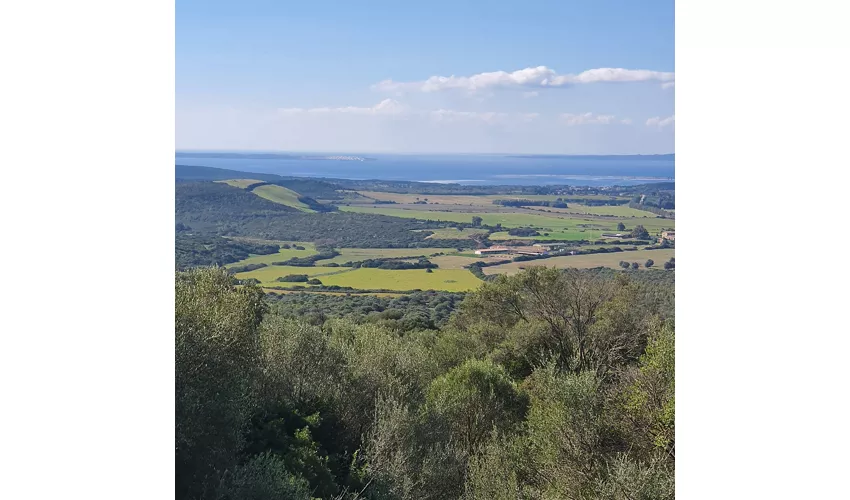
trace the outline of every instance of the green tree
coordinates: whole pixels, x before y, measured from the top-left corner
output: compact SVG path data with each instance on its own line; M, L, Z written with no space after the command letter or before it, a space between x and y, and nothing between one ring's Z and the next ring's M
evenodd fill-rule
M641 225L636 225L634 229L631 232L631 237L638 239L649 239L650 237L649 232Z
M639 269L640 266L639 263L635 262L634 261L631 265L632 269L635 270Z
M473 216L472 219L472 225L475 227L480 227L483 221L483 219L479 216Z
M624 231L626 228L624 224L625 223L619 222L617 225L617 230L620 231Z
M472 453L484 440L494 428L500 431L510 430L521 420L525 410L526 402L513 382L502 367L487 360L469 360L436 379L429 388L426 401L428 412L436 417L446 426L451 440L457 442L467 454Z
M654 261L652 259L648 259L645 263L645 267L648 268L652 267L654 265Z
M175 382L176 498L199 498L219 485L224 472L236 466L245 443L244 435L257 402L257 390L260 374L261 351L258 330L265 309L262 290L252 285L236 288L230 275L224 268L207 268L176 274L175 331Z

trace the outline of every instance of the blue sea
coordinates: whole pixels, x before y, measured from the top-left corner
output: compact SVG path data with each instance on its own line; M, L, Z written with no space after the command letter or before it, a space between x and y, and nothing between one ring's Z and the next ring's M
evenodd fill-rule
M544 185L561 184L591 186L630 185L674 180L674 155L642 156L566 156L528 155L520 156L498 155L411 155L329 153L305 154L251 155L192 152L176 152L176 164L213 167L259 173L293 176L357 179L403 180L472 185ZM367 161L350 161L326 158L332 156L362 157Z

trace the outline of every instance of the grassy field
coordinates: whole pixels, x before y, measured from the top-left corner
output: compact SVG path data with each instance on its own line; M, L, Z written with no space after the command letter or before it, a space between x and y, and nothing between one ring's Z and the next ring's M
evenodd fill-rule
M474 254L454 254L435 257L428 259L433 263L439 266L440 269L464 269L465 266L481 261L486 262L493 262L501 260L508 260L512 257L507 255L495 256L479 256Z
M231 180L215 181L216 182L224 183L241 189L246 189L248 186L262 182L258 180L254 179L229 179Z
M280 282L276 281L277 278L295 274L303 274L311 277L316 277L324 281L324 277L330 274L350 272L352 268L305 267L296 266L269 266L246 272L234 274L239 279L246 279L253 278L259 280L262 286L296 286L300 283L284 282Z
M484 207L489 206L494 206L493 200L510 200L517 199L541 201L554 201L559 198L565 199L569 203L570 196L546 195L440 195L418 194L405 194L369 191L357 191L365 198L355 201L359 203L368 203L368 198L380 201L391 201L401 204L412 204L419 201L424 201L428 204L474 206ZM591 195L587 196L579 196L578 199L626 199L626 198L598 195Z
M460 269L436 269L429 273L422 269L412 270L387 270L360 268L346 272L320 277L324 285L348 286L361 289L381 289L405 291L417 289L426 290L430 289L456 292L472 290L480 286L482 282L468 271Z
M296 257L305 257L317 253L313 243L293 243L304 247L306 250L286 249L281 249L278 253L266 255L255 255L237 262L226 265L225 267L230 267L264 263L270 266L272 262L284 261Z
M568 203L568 208L534 207L526 207L527 209L537 211L550 211L554 213L589 215L607 215L619 217L643 217L656 218L655 214L650 212L631 208L627 205L609 206L593 206L574 204Z
M432 235L427 237L426 239L461 239L468 238L474 235L478 235L486 233L488 231L481 229L476 229L466 228L461 231L456 228L438 228L440 229L420 230L416 230L417 232L426 231L433 231Z
M674 249L661 249L657 250L643 250L624 252L564 256L525 262L514 262L497 266L483 268L484 274L515 274L523 268L538 266L565 268L584 268L607 267L619 269L619 261L638 262L643 270L646 259L653 259L655 268L663 269L663 264L674 256Z
M271 201L277 203L292 207L304 212L312 213L316 212L298 200L299 194L285 187L274 185L265 185L255 188L252 192L263 198Z
M560 230L566 228L578 228L580 224L591 224L606 230L615 230L618 223L623 222L629 229L637 224L642 224L650 231L664 227L674 227L675 221L671 219L661 219L654 216L650 217L624 217L620 218L590 217L583 217L567 213L503 213L445 212L422 210L413 210L393 208L353 206L343 206L339 210L351 212L380 214L398 217L455 222L470 222L473 216L481 217L484 224L490 225L501 224L506 228L522 227L549 228L553 230Z
M369 259L397 257L413 257L422 255L427 256L437 253L443 253L452 251L452 249L442 248L370 248L366 249L360 248L339 248L340 255L330 259L321 260L316 262L317 267L325 264L334 263L340 264L351 261L361 261Z

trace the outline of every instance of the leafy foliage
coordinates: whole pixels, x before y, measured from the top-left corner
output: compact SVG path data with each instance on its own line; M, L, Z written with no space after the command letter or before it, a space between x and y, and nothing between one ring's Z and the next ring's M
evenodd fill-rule
M177 275L177 499L253 499L300 498L367 499L477 499L556 498L671 499L674 491L674 355L672 273L661 271L562 271L534 268L511 277L500 277L469 294L421 293L399 297L290 295L270 297L268 308L254 286L235 287L231 276L223 269L200 269Z

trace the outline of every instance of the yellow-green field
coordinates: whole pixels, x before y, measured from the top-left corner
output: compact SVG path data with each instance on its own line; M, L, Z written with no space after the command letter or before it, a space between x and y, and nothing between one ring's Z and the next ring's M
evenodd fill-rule
M216 182L223 183L242 189L246 189L248 186L262 182L258 180L254 179L229 179L231 180L215 181Z
M285 187L274 185L264 185L253 189L253 193L270 201L292 207L304 212L312 213L316 212L298 200L299 194Z
M428 204L475 206L483 207L494 206L493 200L517 200L554 201L560 197L567 200L569 205L569 196L549 195L442 195L416 194L406 194L370 191L356 191L365 198L351 202L360 203L368 203L370 199L381 201L392 201L399 204L411 204L424 201ZM627 199L619 197L600 195L578 196L579 198L590 199Z
M433 257L429 258L430 261L435 264L441 269L464 269L464 266L467 266L476 262L494 262L502 260L510 260L511 256L507 255L495 256L461 255L462 254L455 254Z
M369 268L361 268L342 273L319 277L325 285L347 286L362 289L382 289L403 291L416 289L427 290L431 289L456 292L472 290L480 286L482 282L467 270L447 269L436 269L428 274L425 269L407 270L385 270Z
M248 279L252 278L260 281L262 286L293 286L304 285L304 283L282 282L277 282L277 278L289 275L296 275L301 274L319 278L323 280L325 275L336 273L350 272L352 268L307 267L293 266L273 266L269 266L246 272L236 273L235 276L239 279Z
M650 212L632 208L627 205L621 205L613 206L609 205L603 206L592 206L568 203L568 208L536 207L523 207L529 210L544 212L548 211L554 213L588 215L604 215L620 217L647 217L654 218L657 216Z
M287 260L296 257L305 257L317 253L313 243L293 243L305 247L305 250L287 249L281 249L278 253L265 255L255 255L237 262L226 265L225 267L230 267L261 263L269 265L273 262L278 262ZM279 244L281 242L275 242Z
M453 252L453 249L443 248L339 248L340 255L330 259L321 260L316 262L316 266L332 263L342 264L351 261L361 261L371 259L397 257L402 257L429 256L436 253L444 253Z
M607 267L619 269L619 261L638 262L641 269L645 269L644 264L648 259L654 260L654 268L663 269L663 264L674 256L674 249L659 249L657 250L643 250L623 252L579 255L554 257L546 259L522 262L514 262L497 266L483 268L484 274L516 274L522 269L537 266L564 268L584 268Z
M584 217L573 214L543 213L477 213L447 212L359 206L343 206L340 210L350 212L380 214L398 217L425 219L454 222L470 222L473 216L481 217L484 224L491 225L502 224L505 228L528 227L537 228L539 232L562 233L578 233L587 226L592 226L601 231L615 231L618 223L623 222L629 230L638 224L643 225L651 234L659 231L663 228L675 228L675 221L671 219L663 219L655 217L623 217L619 218L593 217ZM553 234L551 239L587 239L582 235L576 234L572 237L559 237Z

